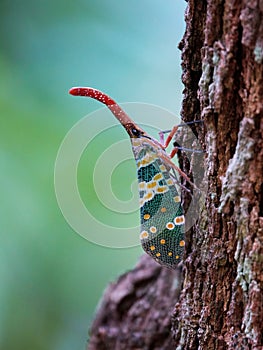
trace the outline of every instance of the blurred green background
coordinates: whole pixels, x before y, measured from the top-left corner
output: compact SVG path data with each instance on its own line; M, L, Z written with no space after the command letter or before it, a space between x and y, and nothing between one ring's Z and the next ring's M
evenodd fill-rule
M134 2L124 0L119 2L102 0L97 1L1 0L1 50L0 54L1 72L0 88L1 124L1 209L0 276L1 280L0 297L0 349L41 349L71 350L85 349L88 336L88 329L97 304L107 284L120 274L133 267L143 250L139 247L124 249L112 249L96 245L82 238L67 224L57 204L54 187L54 165L59 147L65 135L76 122L88 113L102 107L97 102L68 96L67 90L72 86L83 85L96 87L108 93L119 102L132 101L152 103L168 109L179 115L182 92L179 43L184 32L184 1L158 1L145 0ZM86 172L92 157L96 158L95 152L83 155L78 177L81 196L92 211L93 202L84 197L89 184ZM126 196L125 185L135 179L135 166L131 163L132 170L119 170L113 180L121 186L118 194L124 200L128 199L130 192ZM100 143L103 150L103 139Z

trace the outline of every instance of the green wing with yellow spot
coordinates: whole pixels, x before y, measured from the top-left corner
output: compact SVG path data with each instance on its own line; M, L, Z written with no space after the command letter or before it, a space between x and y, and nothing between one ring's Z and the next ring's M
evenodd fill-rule
M142 246L146 253L156 260L160 264L170 268L175 268L181 259L184 251L184 225L185 221L182 207L180 197L175 185L175 181L171 175L170 170L158 156L153 147L141 147L141 150L135 149L134 153L137 165L137 171L139 186L140 208L141 231L140 236Z

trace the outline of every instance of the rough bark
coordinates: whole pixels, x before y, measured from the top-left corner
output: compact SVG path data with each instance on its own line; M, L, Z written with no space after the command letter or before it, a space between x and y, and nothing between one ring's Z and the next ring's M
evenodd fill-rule
M90 350L101 349L203 349L207 350L230 349L263 349L263 159L263 20L263 0L189 0L186 15L186 31L180 46L182 53L183 81L185 85L182 114L185 121L203 119L203 125L193 128L206 152L204 168L205 172L200 188L205 183L208 187L205 204L200 212L199 222L187 233L187 244L182 277L181 269L171 271L160 267L145 255L134 270L122 276L106 290L91 329ZM196 163L197 155L193 155L191 164L182 154L180 163L186 173L190 173ZM191 200L186 198L185 205Z
M174 271L162 268L157 264L148 256L144 255L134 270L122 275L116 282L111 284L106 290L98 310L90 332L91 336L88 349L91 350L97 350L150 349L173 349L173 341L171 333L171 315L175 302L178 298L181 288L181 268Z
M263 202L262 198L263 158L263 83L262 79L263 41L263 1L219 0L207 1L189 0L186 18L187 27L181 46L183 53L183 80L186 88L183 109L185 119L194 117L204 119L205 135L199 134L207 153L205 168L208 185L206 204L200 216L199 225L194 229L187 249L188 255L185 261L185 273L184 286L174 312L172 329L176 349L263 349Z

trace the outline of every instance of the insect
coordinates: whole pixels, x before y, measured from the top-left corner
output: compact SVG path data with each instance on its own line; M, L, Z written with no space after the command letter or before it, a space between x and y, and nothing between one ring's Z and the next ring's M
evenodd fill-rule
M168 145L176 131L176 126L171 132L166 141L165 145L163 145L149 135L137 125L133 121L117 103L110 97L104 93L96 89L88 87L74 87L69 90L70 94L76 96L86 96L98 100L107 106L126 130L130 138L133 152L137 167L138 184L140 207L140 215L141 227L140 238L143 249L156 261L160 264L169 268L175 268L183 257L185 243L184 239L185 219L180 197L176 187L176 178L172 175L171 169L183 176L191 183L189 178L171 161L171 157L164 151ZM171 154L172 157L176 151L175 150Z

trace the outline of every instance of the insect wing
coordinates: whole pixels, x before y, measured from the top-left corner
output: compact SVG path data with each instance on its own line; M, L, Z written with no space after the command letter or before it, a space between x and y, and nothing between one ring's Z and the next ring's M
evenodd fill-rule
M146 253L156 260L160 264L173 269L181 259L184 251L184 217L180 197L175 185L175 181L170 173L170 169L163 160L158 157L158 152L154 149L152 145L148 145L145 141L138 144L138 140L136 144L132 143L137 166L137 171L139 186L140 208L141 231L140 236L142 246Z

